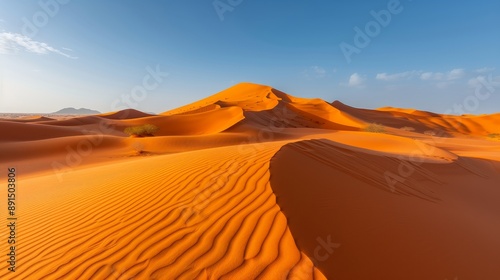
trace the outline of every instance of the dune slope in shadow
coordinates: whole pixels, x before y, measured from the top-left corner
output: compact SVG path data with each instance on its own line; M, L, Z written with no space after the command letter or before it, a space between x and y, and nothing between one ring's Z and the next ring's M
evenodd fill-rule
M381 154L365 153L359 150L327 140L308 140L284 145L271 161L271 185L299 248L312 258L323 273L330 279L453 279L456 275L460 279L493 279L500 275L498 263L500 256L500 162L463 158L458 158L448 163L424 162L418 163ZM415 171L394 185L389 184L385 175L387 170L399 175L398 169ZM325 249L324 243L332 246Z

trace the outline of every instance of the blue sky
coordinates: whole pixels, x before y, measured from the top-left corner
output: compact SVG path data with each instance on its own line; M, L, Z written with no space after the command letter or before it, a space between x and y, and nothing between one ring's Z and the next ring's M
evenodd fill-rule
M320 97L327 101L339 100L352 106L374 108L385 106L410 107L438 112L480 114L500 111L500 2L492 0L470 2L417 0L351 1L218 0L134 1L57 0L19 1L0 0L0 112L52 112L65 107L86 107L104 112L130 107L149 112L162 112L213 94L236 83L245 81L266 84L291 94L303 97Z

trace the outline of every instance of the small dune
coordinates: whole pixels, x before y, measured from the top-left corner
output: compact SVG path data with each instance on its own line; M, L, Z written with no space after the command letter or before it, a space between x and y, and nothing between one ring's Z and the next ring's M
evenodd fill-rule
M29 123L18 122L4 121L0 121L0 129L5 132L0 134L0 142L21 141L29 141L55 138L79 135L83 134L80 129L76 129L69 127L59 127L43 124L34 123L28 122Z
M138 126L144 124L153 124L159 128L157 135L159 136L178 135L198 135L218 133L224 131L240 121L244 119L243 110L239 107L227 107L193 113L165 116L156 116L117 121L112 123L118 127Z
M55 119L43 116L23 116L25 117L18 118L2 119L4 120L18 122L27 123L31 122L35 122L50 121ZM2 120L1 118L0 120Z
M149 114L133 109L127 109L116 112L108 113L98 115L98 116L109 119L132 119L148 117L154 115Z

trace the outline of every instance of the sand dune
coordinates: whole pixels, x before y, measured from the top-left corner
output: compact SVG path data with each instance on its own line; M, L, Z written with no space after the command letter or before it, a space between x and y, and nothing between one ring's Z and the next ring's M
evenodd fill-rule
M496 131L500 130L500 114L485 115L481 116L469 115L459 116L445 115L441 115L429 112L409 109L402 109L398 110L393 108L384 108L377 110L373 110L354 108L335 100L331 105L346 113L367 123L378 123L395 128L410 127L421 133L428 131L433 131L448 136L453 134L478 135L483 136Z
M173 115L193 111L214 104L216 104L222 107L228 107L237 106L246 111L258 111L270 109L277 105L279 99L273 92L270 86L259 85L250 83L241 83L237 85L201 100L163 113L161 115Z
M50 121L55 119L43 116L24 116L26 117L19 118L7 119L10 121L27 123L30 122L35 122Z
M385 107L381 108L378 108L377 111L388 111L398 113L396 112L412 115L416 116L429 117L437 117L440 115L438 114L426 111L419 110L406 108ZM336 104L337 104L341 103L338 100ZM401 117L405 115L401 114Z
M131 109L127 109L116 112L108 113L98 115L98 116L109 119L121 119L119 120L126 119L131 119L148 117L153 115L142 112L137 110Z
M23 197L23 207L19 215L23 217L23 244L19 251L19 259L24 260L23 267L17 274L18 278L113 279L195 279L282 279L292 276L321 279L321 273L313 268L311 261L296 246L287 225L287 220L276 204L274 195L269 184L269 159L283 143L265 144L258 154L240 153L238 146L134 160L129 162L78 170L67 175L61 184L53 175L24 180L18 196ZM2 269L0 277L9 277Z
M0 146L0 169L15 166L18 171L19 226L18 271L11 275L5 267L0 272L0 279L454 279L494 279L499 273L500 241L500 141L495 137L500 131L500 114L452 116L416 110L386 107L375 110L354 108L337 101L330 103L323 100L295 97L269 86L242 83L194 103L156 115L131 109L99 115L57 119L40 118L0 120ZM129 137L124 128L153 124L159 128L152 137ZM373 122L384 126L380 133L369 132L367 128ZM6 197L6 188L1 188L0 195ZM6 216L6 207L1 207L0 214ZM0 231L0 237L6 239L6 231Z
M500 273L496 260L500 259L500 241L499 198L500 166L498 162L461 158L445 164L412 161L361 152L328 140L311 140L285 145L271 161L271 185L283 212L287 216L292 233L299 247L309 256L314 256L318 236L325 238L330 236L332 243L340 244L328 258L318 263L318 267L330 279L452 279L457 275L462 279L491 279ZM403 165L415 172L391 187L384 175L386 171L396 171Z
M181 115L192 114L206 112L217 110L221 108L221 106L216 104L211 104L194 110L185 112L183 113L179 113L176 115Z
M62 137L73 136L82 134L80 129L76 128L60 127L56 127L47 125L32 123L23 123L8 121L0 121L0 127L5 133L0 134L0 142L21 141L28 141Z
M225 108L213 108L215 109L196 113L166 116L157 116L127 120L122 120L112 123L118 128L122 127L135 126L148 123L158 126L159 130L157 135L161 136L174 135L194 135L211 134L221 132L229 128L244 118L242 109L239 107L227 107Z

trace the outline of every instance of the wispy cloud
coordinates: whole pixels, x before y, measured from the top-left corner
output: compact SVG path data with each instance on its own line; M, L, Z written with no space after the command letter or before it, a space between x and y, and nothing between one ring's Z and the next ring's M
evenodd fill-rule
M359 87L363 86L363 84L366 79L357 73L355 73L351 75L348 82L348 86L351 87Z
M323 78L326 76L327 72L325 69L319 66L312 66L308 68L303 72L303 73L305 77L309 79L312 78Z
M450 81L459 79L465 76L465 70L460 68L457 68L445 73L439 72L426 72L421 74L420 77L423 80L447 81Z
M417 75L421 75L419 74L423 71L419 71L413 70L415 71L409 71L398 73L391 74L383 73L379 73L376 75L376 79L378 80L387 81L394 81L402 79L406 79L411 78Z
M28 52L39 54L46 54L53 53L57 54L73 59L77 59L77 57L72 56L65 53L45 43L36 41L28 37L18 33L2 32L0 35L0 54L6 54L18 52L20 50L24 50Z
M379 81L387 82L387 85L394 85L393 82L404 80L406 81L410 80L419 79L423 81L429 81L433 85L441 89L445 89L452 85L459 83L465 79L463 78L469 77L469 79L474 72L483 73L493 72L495 69L486 67L469 72L462 68L457 68L444 72L426 72L419 70L412 70L396 73L391 73L383 72L375 74L375 79ZM359 75L358 73L354 73L349 78L348 83L339 83L343 86L363 88L367 79L365 76ZM476 78L469 80L468 83L471 86L475 86L480 81L482 76L479 76L479 80ZM385 87L389 90L394 88Z
M442 80L444 76L444 74L442 73L424 72L426 73L422 73L420 77L423 80Z
M475 72L478 73L485 73L492 72L496 69L494 68L488 67L484 67L482 68L476 69Z

